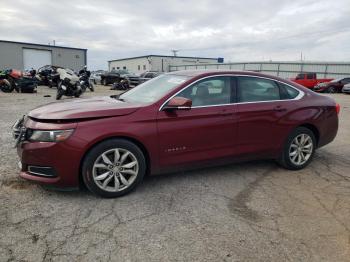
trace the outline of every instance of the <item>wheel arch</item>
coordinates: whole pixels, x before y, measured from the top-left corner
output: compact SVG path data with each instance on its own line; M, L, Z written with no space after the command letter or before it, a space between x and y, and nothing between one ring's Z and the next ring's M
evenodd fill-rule
M317 127L314 125L310 123L306 123L302 124L296 127L304 127L308 129L313 132L314 135L316 140L316 146L318 146L320 138L320 133Z
M146 175L149 175L151 168L151 164L149 152L142 142L134 138L127 136L119 136L118 135L114 136L106 137L100 140L89 146L87 150L85 151L83 156L80 161L79 166L79 177L78 175L79 181L79 187L85 187L82 176L82 170L83 162L84 162L87 155L94 147L103 142L108 140L115 139L123 139L133 143L140 148L140 149L144 155L146 162Z

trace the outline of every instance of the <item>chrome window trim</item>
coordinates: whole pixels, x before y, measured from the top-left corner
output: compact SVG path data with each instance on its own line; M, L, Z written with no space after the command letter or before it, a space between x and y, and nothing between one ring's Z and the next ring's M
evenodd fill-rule
M191 107L191 109L199 108L212 107L224 106L242 104L263 103L279 102L300 100L305 94L304 92L287 83L285 83L279 80L273 79L268 77L258 76L239 74L241 75L231 74L219 74L217 75L211 75L197 80L184 87L169 98L160 106L159 111L162 111L163 108L168 101L180 93L187 88L193 85L202 80L210 78L220 77L224 76L235 77L250 77L264 79L284 84L294 89L299 93L296 97L291 99L277 100L258 101L244 102L236 102L225 104L208 105L204 106L199 106Z

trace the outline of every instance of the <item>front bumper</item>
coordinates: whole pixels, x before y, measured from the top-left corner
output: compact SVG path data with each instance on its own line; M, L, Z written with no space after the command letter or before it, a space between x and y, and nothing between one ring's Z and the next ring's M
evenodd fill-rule
M38 123L27 118L21 127L22 133L22 138L18 140L16 146L18 155L20 159L21 167L20 176L25 179L37 182L42 184L46 184L61 187L67 187L74 188L79 186L79 170L83 150L79 145L79 140L74 135L74 134L65 141L56 143L57 142L30 142L25 139L25 130L29 128L48 130L53 130L53 124L57 130L57 124ZM62 124L66 128L68 124ZM14 129L14 136L16 136L15 131Z
M325 92L326 91L328 87L326 86L320 85L322 86L316 85L312 90L316 92Z

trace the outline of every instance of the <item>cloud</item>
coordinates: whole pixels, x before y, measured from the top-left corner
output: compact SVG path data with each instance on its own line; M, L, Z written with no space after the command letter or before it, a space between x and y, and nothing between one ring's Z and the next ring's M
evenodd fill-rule
M1 4L0 28L0 39L48 44L54 40L59 45L88 48L88 65L94 69L107 67L107 60L147 54L170 54L170 49L180 49L179 55L214 57L225 57L226 61L247 61L267 59L278 60L297 60L301 51L311 60L350 61L350 6L348 0L327 1L301 0L290 1L284 0L249 0L243 1L223 0L219 1L209 0L188 0L138 1L134 0L124 1L104 1L74 0L47 1L41 0L32 1L18 0Z

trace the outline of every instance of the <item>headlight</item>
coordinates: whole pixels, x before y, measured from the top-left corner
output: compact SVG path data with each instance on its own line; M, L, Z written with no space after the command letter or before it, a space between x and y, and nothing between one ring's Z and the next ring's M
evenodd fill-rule
M68 130L33 130L29 133L31 133L28 138L29 141L44 142L61 142L69 138L72 134L74 130L72 129Z

